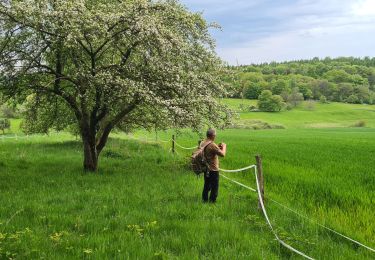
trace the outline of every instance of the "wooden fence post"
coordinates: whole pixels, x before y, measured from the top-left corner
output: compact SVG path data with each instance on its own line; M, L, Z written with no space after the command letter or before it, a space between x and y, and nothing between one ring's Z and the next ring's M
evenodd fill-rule
M198 140L198 150L200 148L201 140Z
M263 204L264 204L265 200L264 199L264 179L263 175L262 160L260 155L258 155L256 156L257 172L257 176L258 178L260 191ZM261 204L259 200L258 206L261 208Z
M175 153L175 135L172 135L172 153Z

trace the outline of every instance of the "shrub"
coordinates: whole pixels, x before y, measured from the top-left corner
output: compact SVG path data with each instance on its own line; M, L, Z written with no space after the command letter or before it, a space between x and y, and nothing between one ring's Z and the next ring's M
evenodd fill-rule
M286 94L285 98L284 98L292 108L297 107L304 99L304 97L302 93L300 93L298 88L297 87L292 89L291 93Z
M288 102L285 106L285 108L288 112L289 111L293 109L293 105L289 103Z
M0 130L4 131L3 132L3 134L5 134L5 130L8 129L10 129L11 124L10 123L9 119L0 119Z
M16 110L14 108L7 106L9 105L3 104L0 108L0 113L4 116L2 117L9 118L15 118L16 116Z
M349 103L353 104L357 104L361 102L360 101L358 97L355 95L353 94L349 96L346 101Z
M282 110L285 105L281 96L277 95L272 95L272 92L268 90L264 90L259 97L258 102L258 106L261 111L270 112L278 112Z
M312 111L315 110L316 104L316 102L311 100L310 100L306 102L306 107L305 105L306 110Z
M319 100L320 102L320 103L324 104L328 103L327 100L327 98L323 95L321 95Z

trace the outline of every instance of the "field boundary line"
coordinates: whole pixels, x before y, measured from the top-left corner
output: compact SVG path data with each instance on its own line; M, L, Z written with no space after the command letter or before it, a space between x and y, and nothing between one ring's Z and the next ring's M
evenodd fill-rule
M307 259L314 260L314 258L307 256L307 255L291 246L279 238L270 221L266 210L263 202L262 195L261 195L259 182L257 174L257 169L256 165L251 165L240 169L232 170L224 170L222 171L231 172L240 172L245 171L250 169L254 169L254 173L256 178L257 190L254 189L241 183L231 179L222 174L220 174L221 176L230 181L240 186L255 192L258 194L259 199L263 215L264 215L265 219L277 241L283 246L288 249L294 252Z
M179 144L175 141L174 140L175 145L180 148L186 150L193 150L198 148L198 146L190 147L185 147Z
M339 232L322 224L315 220L311 219L281 203L275 200L270 198L267 196L268 199L273 202L277 204L287 210L294 213L302 218L306 219L313 223L314 223L323 228L334 233L335 234L352 242L373 252L375 252L375 249L374 249L370 247ZM239 169L233 170L219 169L220 171L225 172L232 173L239 172L254 168L256 172L257 170L256 165L252 165ZM249 190L256 192L259 194L255 189L241 183L229 178L223 174L219 174L229 181ZM179 147L186 150L191 150L196 148L198 147L191 148L187 148L180 145L176 142L174 141L175 145ZM289 248L287 244L284 245L285 242L279 242L281 243L285 246ZM256 174L255 173L257 181L257 187L258 185L258 178ZM170 141L164 141L166 143Z
M257 191L259 200L264 217L265 217L267 222L275 237L279 242L281 244L285 247L298 254L306 258L307 259L313 260L314 258L308 256L302 252L298 250L281 240L274 229L268 217L268 215L266 211L260 189L259 181L257 173L257 167L255 167L255 175L257 187Z
M130 139L136 140L144 142L153 143L168 143L172 141L172 139L170 140L149 140L149 138L145 137L142 138L138 137L134 137L136 136L126 134L126 138L127 137Z
M375 252L375 249L374 249L359 242L337 231L322 224L321 224L316 220L311 219L304 215L300 213L293 209L292 209L285 205L273 199L267 197L269 200L277 204L287 210L315 224L336 234L352 242L369 250L373 252Z
M24 134L18 135L20 134L8 135L2 135L1 134L0 139L17 139L15 140L22 139L30 139L38 137L45 138L47 138L60 135L64 133L67 134L67 132L50 132L52 133L44 134L39 133L35 134ZM69 134L73 137L75 135L71 134Z
M248 186L243 184L231 179L226 176L222 174L220 174L221 176L230 181L238 185L250 190L254 192L258 192L256 190Z
M172 139L164 140L159 140L149 141L149 138L145 137L142 138L133 136L134 135L127 135L129 134L125 135L131 139L137 140L145 142L160 143L167 143L172 142L178 147L184 150L193 150L198 148L198 146L190 147L186 147L176 142L177 141Z
M221 169L219 168L220 171L230 173L239 172L254 168L257 166L255 165L251 165L240 169L232 170ZM223 174L220 174L221 176L230 181L238 185L250 190L254 192L256 192L256 190L255 189L241 183L229 178Z
M369 250L375 253L375 249L372 248L364 244L345 235L337 231L322 224L321 224L316 220L307 217L293 209L292 209L285 205L267 196L266 198L270 201L275 203L287 210L299 216L300 217L310 221L311 222L331 232L335 233L335 234L344 238L356 244ZM223 174L219 174L223 177L231 182L236 184L247 189L258 193L258 191L248 186L229 178ZM226 170L224 171L231 172L239 172L239 170Z
M220 169L219 167L219 170L225 172L230 173L241 172L249 169L256 168L256 165L251 165L243 168L232 170Z
M374 249L335 230L319 223L318 221L311 219L281 203L266 196L269 200L277 204L287 210L311 222L316 224L321 227L336 234L337 235L350 241L375 253L375 249ZM262 200L260 200L263 213L270 227L276 238L282 245L308 259L314 259L310 257L295 249L280 239L275 232L270 222ZM2 135L1 138L4 142L4 139L15 139L17 140L22 139L26 139L38 137L50 137L55 133L47 135L39 134L18 136L17 134L13 136L6 136ZM249 190L256 192L260 197L259 188L258 177L256 174L257 186L258 191L255 189L234 180L229 178L221 173L220 175L229 181ZM147 137L145 138L140 138L130 135L126 135L128 138L150 143L168 143L174 140L172 139L168 141L162 140L149 141ZM254 168L256 173L257 169L256 165L252 165L239 169L233 170L219 169L220 171L230 173L240 172ZM180 148L186 150L190 150L197 149L197 146L191 147L185 147L181 145L174 141L175 145ZM15 213L15 216L23 210ZM168 151L171 152L172 148ZM12 216L10 220L14 217Z

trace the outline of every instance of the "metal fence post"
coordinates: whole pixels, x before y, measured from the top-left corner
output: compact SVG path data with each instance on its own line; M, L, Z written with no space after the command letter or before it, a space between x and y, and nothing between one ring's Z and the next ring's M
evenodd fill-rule
M257 155L256 158L257 171L257 175L259 183L259 187L262 200L262 201L264 205L265 200L264 199L264 180L262 164L262 159L260 155ZM259 200L259 204L258 205L260 209L261 207L261 203Z

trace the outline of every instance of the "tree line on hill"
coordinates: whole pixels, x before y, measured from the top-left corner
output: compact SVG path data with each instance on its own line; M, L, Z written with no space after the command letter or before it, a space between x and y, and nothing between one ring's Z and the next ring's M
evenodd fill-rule
M267 111L278 111L284 107L291 108L297 105L301 100L314 100L352 103L353 104L375 104L375 58L364 57L366 58L343 57L334 59L328 58L323 59L315 58L311 60L303 60L278 63L274 62L255 65L229 67L235 75L228 82L232 85L234 90L230 96L236 98L259 99L259 109ZM274 105L274 109L267 106L267 109L262 108L261 103L265 100Z

